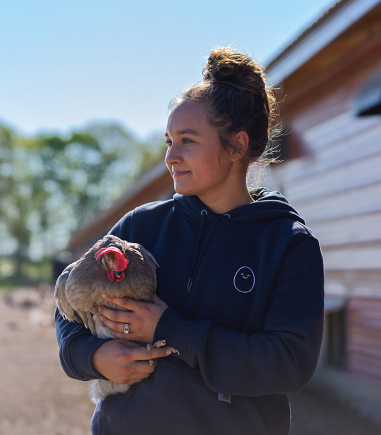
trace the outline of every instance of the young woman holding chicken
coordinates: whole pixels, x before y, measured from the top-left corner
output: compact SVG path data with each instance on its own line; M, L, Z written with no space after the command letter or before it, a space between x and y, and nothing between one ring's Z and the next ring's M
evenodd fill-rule
M129 212L109 232L127 241L140 243L154 255L159 263L157 293L152 304L124 298L104 298L132 311L123 312L101 307L103 322L112 329L117 340L105 341L92 336L83 326L67 322L57 314L57 335L61 346L60 353L62 365L69 376L83 380L102 377L133 386L127 393L108 396L97 405L92 422L92 433L106 435L139 434L160 434L193 435L230 434L285 435L289 433L290 413L287 395L300 391L312 376L318 359L323 327L323 267L319 244L296 211L280 193L261 188L249 192L246 183L246 174L249 164L263 158L276 117L275 99L271 90L265 86L263 70L252 58L228 48L219 48L211 53L204 71L204 80L189 89L172 103L165 135L168 146L165 162L174 180L176 193L172 200L147 204ZM126 339L148 344L163 338L181 354L168 356L171 352L163 348L149 351Z

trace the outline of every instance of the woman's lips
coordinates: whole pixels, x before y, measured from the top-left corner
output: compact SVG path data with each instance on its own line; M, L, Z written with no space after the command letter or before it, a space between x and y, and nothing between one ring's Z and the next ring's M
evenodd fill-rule
M180 177L182 176L190 173L190 171L175 171L177 172L173 172L173 177Z

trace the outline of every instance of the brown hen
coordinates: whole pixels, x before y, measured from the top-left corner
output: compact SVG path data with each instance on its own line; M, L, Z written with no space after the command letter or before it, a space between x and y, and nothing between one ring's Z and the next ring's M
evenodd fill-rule
M66 267L56 282L55 291L55 299L61 315L69 320L84 323L86 327L90 329L93 335L97 335L96 325L99 319L98 306L103 305L120 310L123 308L101 298L102 293L114 297L129 297L137 300L152 301L152 295L156 289L156 269L158 265L153 255L142 246L136 243L130 243L112 235L106 235L78 260Z
M91 330L92 334L101 338L115 338L109 332L109 328L102 323L98 309L99 304L118 310L123 310L123 308L103 299L101 295L105 294L114 297L127 297L143 301L152 301L152 296L156 289L156 269L158 265L153 255L141 245L136 243L130 243L112 235L107 235L100 240L78 260L67 267L57 280L54 293L57 306L62 316L71 321L82 323ZM92 401L96 403L108 395L128 391L129 385L118 384L112 381L96 380L90 386L89 393ZM156 347L165 345L165 340L155 343Z

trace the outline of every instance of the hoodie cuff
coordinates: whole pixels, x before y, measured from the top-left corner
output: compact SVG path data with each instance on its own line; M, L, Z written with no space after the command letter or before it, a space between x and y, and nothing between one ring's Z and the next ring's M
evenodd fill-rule
M93 355L100 346L110 340L106 339L102 339L92 336L83 335L73 339L70 344L70 352L72 365L80 377L87 381L93 379L101 379L108 380L95 369L92 361Z
M165 339L167 345L176 348L180 353L178 357L192 367L196 366L198 362L194 355L192 357L192 349L199 346L194 346L197 338L202 330L206 327L209 329L209 321L188 321L178 314L173 308L169 307L163 313L156 327L153 342Z

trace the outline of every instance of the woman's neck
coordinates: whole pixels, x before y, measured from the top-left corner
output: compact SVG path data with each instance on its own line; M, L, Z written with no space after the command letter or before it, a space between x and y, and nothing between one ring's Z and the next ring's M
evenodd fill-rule
M206 197L199 195L199 199L212 210L215 214L223 214L241 206L254 202L253 198L251 197L246 185L240 189L227 189L227 191L221 192L217 195Z

